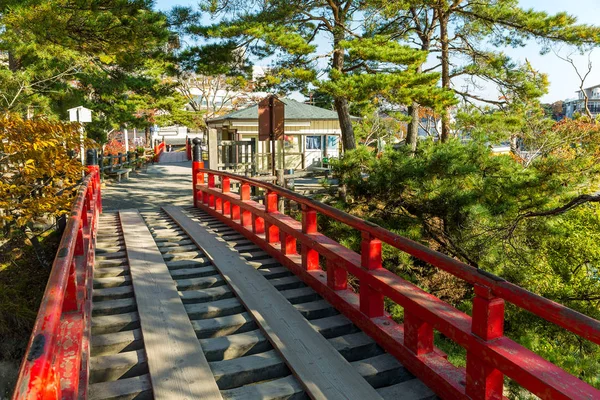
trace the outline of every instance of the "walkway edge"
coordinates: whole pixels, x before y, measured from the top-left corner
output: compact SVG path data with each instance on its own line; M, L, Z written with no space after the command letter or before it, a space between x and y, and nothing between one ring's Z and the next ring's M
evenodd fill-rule
M177 399L195 399L220 400L222 397L198 339L177 291L176 286L149 229L137 210L125 210L118 212L123 232L134 292L136 299L154 398L158 400Z
M212 262L247 309L274 347L281 355L312 399L382 399L375 390L330 344L263 276L240 258L238 254L227 247L223 242L218 240L206 229L186 215L178 207L168 206L162 208L188 235Z

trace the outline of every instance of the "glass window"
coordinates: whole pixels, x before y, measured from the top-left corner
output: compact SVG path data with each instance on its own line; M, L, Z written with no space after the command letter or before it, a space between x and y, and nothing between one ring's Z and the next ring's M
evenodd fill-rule
M321 136L307 136L306 139L306 149L309 150L318 150L322 149L322 145Z
M337 149L338 145L338 137L336 136L328 136L327 139L327 148L332 149Z

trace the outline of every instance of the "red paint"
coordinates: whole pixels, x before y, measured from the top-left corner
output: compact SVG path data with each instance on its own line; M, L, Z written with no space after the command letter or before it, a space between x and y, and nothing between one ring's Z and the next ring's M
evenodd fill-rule
M303 268L308 271L316 270L320 269L319 262L319 253L310 246L306 244L302 244L301 248L302 264ZM317 215L316 211L308 207L303 206L302 211L302 233L307 234L312 234L317 232Z
M367 270L376 270L382 268L382 257L381 252L382 246L381 241L375 238L367 232L363 232L361 244L361 266ZM372 288L364 281L360 281L360 305L361 311L371 318L384 316L384 298L383 294Z
M280 231L280 235L281 251L284 255L290 255L297 254L297 249L296 240L293 236L289 235L283 231Z
M256 216L252 214L252 224L253 232L256 234L264 234L265 232L265 228L264 219Z
M192 164L192 184L194 200L194 206L198 207L200 200L201 202L201 194L202 192L195 189L197 184L200 183L204 183L199 181L199 176L198 171L203 168L203 163L198 161L193 161Z
M421 356L432 352L434 348L433 341L433 330L432 326L411 312L405 312L404 317L404 345L417 356Z
M268 243L277 243L279 240L279 230L276 224L265 223L265 227L266 239ZM266 211L269 213L278 213L277 203L278 197L275 192L269 191L266 195Z
M347 278L348 274L344 269L338 266L334 260L328 259L326 263L327 271L327 284L331 289L336 290L347 290Z
M200 207L238 231L288 268L339 310L443 398L495 399L501 397L503 376L507 376L541 398L584 399L600 398L600 392L511 340L503 335L504 301L508 301L580 336L600 345L600 322L437 252L336 209L270 184L223 172L209 171L214 174L241 182L240 196L198 184L197 189L209 194L222 196L242 211L264 219L265 224L279 228L279 242L271 242L272 238L258 235L247 224L242 225L206 206ZM473 306L473 318L381 267L381 242L390 245L452 274L476 287ZM317 212L360 231L363 237L360 255L317 232ZM303 205L302 223L278 212L270 212L269 199L266 208L249 198L250 186L261 188ZM467 370L452 366L441 351L433 346L434 328L467 350ZM405 309L405 324L397 324L382 311L382 301L385 296ZM355 276L360 281L360 295L347 289L347 273ZM319 270L319 255L326 260L327 276ZM300 242L302 253L300 258L296 253L296 241Z
M230 178L228 177L223 177L221 182L222 189L222 193L229 193L230 191Z
M88 167L88 172L77 194L59 246L59 251L54 261L46 289L39 308L38 314L26 352L21 365L13 399L75 399L81 393L87 393L87 376L89 357L89 337L91 318L91 295L92 273L97 223L101 208L101 199L98 166ZM84 214L86 201L90 207ZM82 255L76 257L76 251ZM87 193L91 188L91 196Z

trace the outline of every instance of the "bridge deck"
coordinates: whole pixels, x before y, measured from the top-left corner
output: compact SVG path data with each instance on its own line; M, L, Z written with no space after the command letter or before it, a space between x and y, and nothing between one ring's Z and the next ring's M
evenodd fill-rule
M166 211L105 213L100 219L94 276L90 393L90 399L175 398L209 398L242 399L332 398L335 392L342 398L426 399L434 397L433 393L390 355L284 267L234 230L197 209L176 210L168 207ZM209 388L215 384L219 389L203 397L194 396L194 383ZM233 273L247 267L250 279L245 282ZM167 321L156 310L172 313L178 317ZM201 378L205 361L210 369L211 378ZM265 295L257 297L251 290L259 290ZM173 359L181 360L177 368L173 368ZM313 357L320 352L327 357ZM304 354L297 350L304 347Z

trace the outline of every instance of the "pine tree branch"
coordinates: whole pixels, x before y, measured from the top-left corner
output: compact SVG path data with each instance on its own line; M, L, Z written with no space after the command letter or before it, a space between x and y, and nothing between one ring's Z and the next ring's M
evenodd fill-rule
M508 237L512 236L518 225L521 221L527 218L539 217L548 216L554 216L563 214L568 211L586 203L591 203L600 202L600 192L596 192L598 193L582 195L576 197L567 203L563 205L549 210L543 211L529 212L518 216L508 231Z

